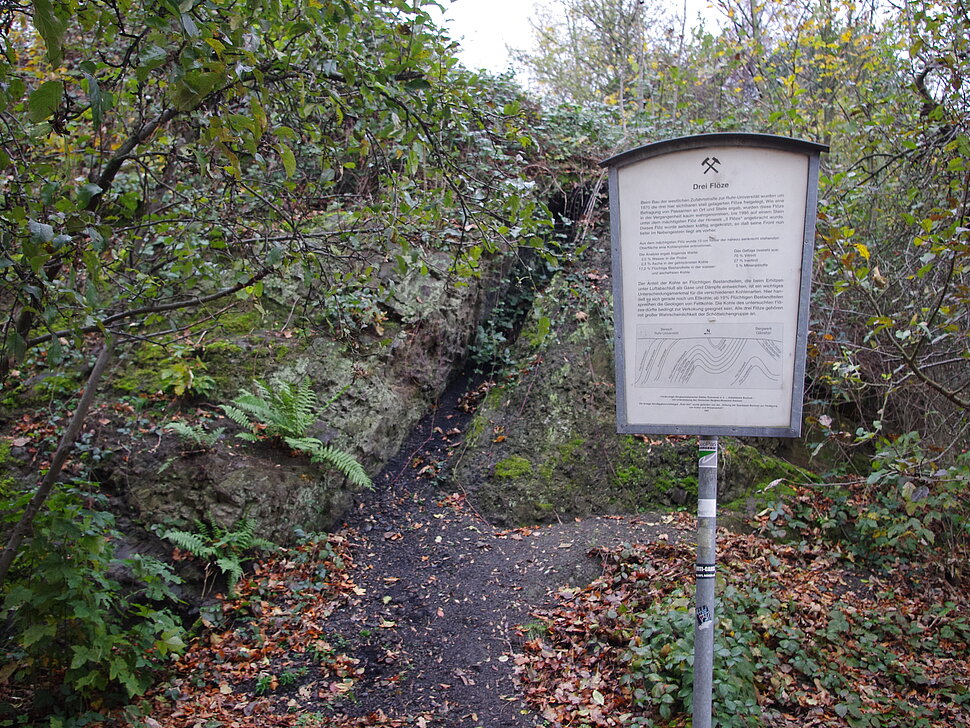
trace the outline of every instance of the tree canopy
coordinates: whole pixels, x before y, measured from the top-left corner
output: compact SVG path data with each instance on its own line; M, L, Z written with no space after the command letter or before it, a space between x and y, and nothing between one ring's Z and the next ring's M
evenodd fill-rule
M30 523L54 486L114 345L128 341L176 342L212 325L239 298L259 302L268 283L286 278L301 280L300 305L332 325L347 306L359 320L381 316L379 308L359 301L388 294L397 274L416 267L458 280L477 275L481 260L501 250L542 246L535 232L547 223L547 213L531 194L522 157L531 140L519 128L520 103L511 87L493 86L458 67L449 40L433 25L424 2L361 0L253 2L136 2L41 0L32 4L0 6L0 175L0 302L4 315L0 380L28 355L51 366L87 357L86 335L104 339L105 346L50 468L10 537L0 561L1 583Z
M969 19L966 3L805 0L801 2L717 0L721 24L686 24L684 17L656 5L645 11L637 2L565 0L559 4L566 21L553 26L548 12L535 18L535 51L520 54L520 61L549 99L604 103L625 130L625 147L673 136L709 131L757 131L805 138L830 144L822 182L814 312L813 375L820 404L852 409L854 420L869 423L858 433L827 429L829 435L866 440L883 431L921 430L940 445L953 446L952 428L966 432L970 385L968 214L967 44Z
M34 346L46 344L55 360L84 332L142 336L173 328L166 315L191 309L198 322L214 315L218 301L233 294L259 298L265 279L295 265L313 269L316 295L370 276L374 261L363 261L360 240L376 239L401 266L429 263L419 249L424 227L452 227L434 246L450 255L452 273L469 274L484 250L530 238L533 205L524 199L517 157L529 141L517 127L515 101L480 103L481 81L457 67L446 38L432 25L424 3L365 0L254 2L87 2L41 0L30 7L6 4L1 14L3 54L0 69L4 189L0 204L4 355L19 359Z

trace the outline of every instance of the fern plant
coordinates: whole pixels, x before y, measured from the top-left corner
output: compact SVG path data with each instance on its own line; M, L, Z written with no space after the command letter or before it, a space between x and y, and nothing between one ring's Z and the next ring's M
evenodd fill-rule
M307 453L313 463L330 466L345 476L350 483L358 487L372 488L372 482L363 467L353 456L330 445L326 445L316 438L305 437L303 438L285 438L285 442L295 450Z
M252 443L264 438L278 438L294 450L308 454L313 463L329 466L344 475L353 486L371 488L372 483L363 467L352 455L307 435L308 430L320 416L320 410L315 393L306 381L294 382L273 378L271 387L258 380L254 381L254 391L242 390L232 403L221 406L227 417L247 431L236 436Z
M253 552L274 550L277 546L272 542L255 534L256 523L249 518L241 518L231 530L215 524L196 521L196 532L170 528L159 535L181 549L204 562L204 573L203 594L207 593L210 587L213 566L226 576L228 593L232 595L239 580L243 574L243 563L247 560L253 558Z
M220 406L228 418L248 431L237 436L254 443L263 437L304 438L318 416L317 396L306 380L295 382L274 378L270 386L258 380L254 381L254 391L242 390L232 403Z
M164 426L164 429L174 433L182 439L199 447L206 449L212 448L221 436L225 429L221 427L209 432L207 432L202 424L197 424L193 425L180 421L172 421Z

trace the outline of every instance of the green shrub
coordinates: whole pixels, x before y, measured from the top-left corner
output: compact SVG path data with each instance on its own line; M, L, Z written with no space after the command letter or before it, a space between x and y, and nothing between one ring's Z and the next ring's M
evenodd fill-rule
M44 687L35 693L68 706L80 707L94 697L127 699L140 694L150 686L171 653L183 650L183 629L170 607L176 601L170 587L180 581L163 562L141 555L119 559L115 547L120 535L114 528L114 517L104 509L104 499L87 483L74 483L53 494L37 519L3 587L2 608L12 634L4 661L17 666L12 679ZM16 520L27 500L28 493L4 509L7 523ZM130 577L126 586L119 581L121 573Z
M693 695L694 619L690 610L691 598L684 590L675 590L665 598L654 603L646 611L628 615L635 628L634 636L620 660L629 664L629 669L619 682L631 689L634 704L638 707L656 709L665 721L680 713L690 714ZM747 595L729 584L716 602L717 636L714 655L713 676L715 713L712 725L724 728L753 728L760 725L761 708L758 703L756 686L760 672L779 664L774 654L763 647L758 631L750 616L778 606L770 604L771 598L756 590Z
M865 482L850 482L839 488L828 488L817 497L793 499L777 505L772 513L773 519L787 528L775 530L777 536L792 530L813 538L809 531L817 529L847 550L854 559L877 568L888 568L897 561L942 569L955 584L966 576L966 556L970 550L970 453L962 453L949 468L939 467L923 449L917 432L893 438L881 438L872 461L872 470Z

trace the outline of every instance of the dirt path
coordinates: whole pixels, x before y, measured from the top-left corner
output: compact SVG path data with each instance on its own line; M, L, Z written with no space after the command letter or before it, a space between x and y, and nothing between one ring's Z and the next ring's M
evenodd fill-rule
M594 518L529 529L498 532L476 513L466 493L455 493L446 478L450 451L454 452L466 416L457 407L453 391L416 430L400 454L377 479L375 491L364 495L343 528L354 554L357 596L334 615L332 629L347 641L346 651L360 661L364 671L351 699L333 707L349 715L365 716L380 711L390 717L420 716L427 725L455 727L487 726L491 728L535 726L543 722L519 700L513 677L514 653L531 611L548 601L558 589L586 585L600 573L599 561L589 551L598 547L680 537L670 518L656 515Z
M334 728L526 728L547 724L522 702L515 680L515 664L534 612L556 600L558 591L587 585L601 573L598 548L683 537L684 519L659 515L596 518L499 532L477 513L469 496L447 476L470 415L459 403L460 388L455 387L417 427L395 460L377 477L373 491L363 492L339 532L280 552L261 562L232 599L209 606L210 631L200 634L179 661L170 680L148 697L154 715L143 723L150 728L197 728L201 725L228 725L264 728L311 726Z

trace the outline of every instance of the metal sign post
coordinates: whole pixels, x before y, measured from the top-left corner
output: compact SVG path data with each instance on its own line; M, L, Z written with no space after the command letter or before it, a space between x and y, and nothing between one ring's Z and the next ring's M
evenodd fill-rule
M729 133L700 135L662 141L625 152L601 163L609 169L613 271L618 433L674 435L701 433L698 486L697 577L693 714L695 728L710 728L712 720L717 464L717 436L794 437L800 436L820 155L828 147L808 141L761 134Z
M697 528L695 626L693 701L693 728L710 728L712 721L713 665L715 620L716 515L717 495L718 438L704 439L703 435L699 441L698 476L698 521Z

